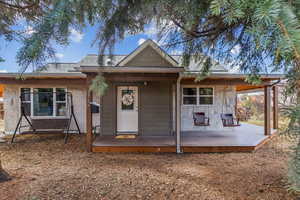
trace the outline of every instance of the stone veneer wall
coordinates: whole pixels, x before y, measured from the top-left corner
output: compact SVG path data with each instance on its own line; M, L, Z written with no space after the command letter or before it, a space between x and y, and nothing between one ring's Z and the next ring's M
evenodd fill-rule
M220 116L221 113L235 113L236 90L235 86L214 86L214 104L209 106L205 105L197 106L186 105L182 105L181 110L182 114L181 112L182 131L186 131L207 130L220 130L224 129ZM210 118L210 126L194 126L193 117L193 112L205 112L206 116Z

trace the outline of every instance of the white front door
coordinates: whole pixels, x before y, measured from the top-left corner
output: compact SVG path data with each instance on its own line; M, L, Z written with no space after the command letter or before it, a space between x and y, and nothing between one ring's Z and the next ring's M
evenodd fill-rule
M138 87L134 86L122 86L117 88L117 133L120 134L126 134L130 133L137 134L138 130Z

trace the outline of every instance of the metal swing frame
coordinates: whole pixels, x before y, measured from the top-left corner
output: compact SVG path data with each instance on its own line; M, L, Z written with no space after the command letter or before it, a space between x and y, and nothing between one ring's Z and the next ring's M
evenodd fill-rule
M224 104L228 105L227 104L227 102L225 104L225 99L226 88L224 90L223 96L222 113L220 115L222 122L223 127L236 127L241 126L240 121L240 119L239 118L235 118L233 115L233 113L224 113L224 108L223 110Z
M67 122L62 124L62 128L57 129L57 127L53 127L53 130L60 130L64 133L65 133L64 141L65 145L67 143L70 131L70 126L73 118L77 129L78 134L82 134L81 133L74 111L73 98L72 93L68 92L64 92L66 93L66 106L67 106L66 110L68 114L69 117L63 119ZM11 143L13 143L17 132L19 129L19 134L22 134L21 129L23 127L25 127L21 125L22 120L25 119L34 134L40 133L44 131L36 131L38 130L34 125L30 116L26 115L26 111L24 106L24 102L21 94L19 98L20 98L21 110L21 114L19 118L18 122L13 134L11 141ZM26 92L22 95L26 94L30 94L28 95L42 93L40 92ZM51 92L52 95L56 95L56 92ZM47 93L51 94L48 92L41 92L43 93ZM44 130L41 128L39 128L39 130ZM48 119L51 120L53 119Z

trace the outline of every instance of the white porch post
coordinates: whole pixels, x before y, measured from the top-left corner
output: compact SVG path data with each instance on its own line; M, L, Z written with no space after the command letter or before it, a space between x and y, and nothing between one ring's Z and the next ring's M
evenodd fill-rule
M179 76L177 80L176 87L176 152L178 153L182 153L181 150L181 83L180 85L181 80L181 76L179 73Z

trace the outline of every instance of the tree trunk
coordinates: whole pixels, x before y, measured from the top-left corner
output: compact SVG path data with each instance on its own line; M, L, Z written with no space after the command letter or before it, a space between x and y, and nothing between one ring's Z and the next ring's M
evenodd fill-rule
M3 170L5 169L2 168L1 161L0 159L0 183L6 181L10 180L11 179L7 172Z

